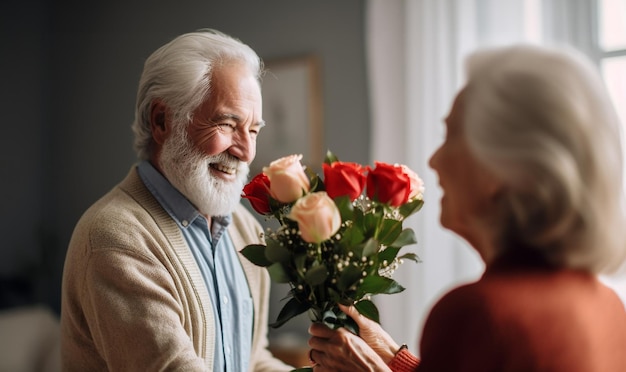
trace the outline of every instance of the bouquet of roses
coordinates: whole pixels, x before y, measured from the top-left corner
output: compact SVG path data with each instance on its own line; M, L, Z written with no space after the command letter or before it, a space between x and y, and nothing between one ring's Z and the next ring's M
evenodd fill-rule
M332 328L345 327L357 333L356 325L338 308L337 303L354 305L360 313L379 322L378 310L369 297L376 294L389 294L401 292L404 288L390 277L393 272L404 259L419 261L415 254L409 253L399 255L401 248L417 242L413 230L402 226L404 220L423 206L423 183L416 173L405 166L376 162L374 169L359 164L340 161L328 151L323 167L324 180L301 164L302 155L292 155L274 161L244 187L242 197L248 199L255 211L269 218L275 218L281 226L273 232L270 228L265 237L266 245L249 245L242 250L242 254L253 263L266 268L274 282L290 284L289 301L284 305L272 327L279 327L292 318L307 311L313 321L322 321Z

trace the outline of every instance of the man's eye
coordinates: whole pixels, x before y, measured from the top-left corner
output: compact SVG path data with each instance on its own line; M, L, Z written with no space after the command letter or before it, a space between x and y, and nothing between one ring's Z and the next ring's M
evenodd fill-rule
M226 123L220 123L216 125L220 130L229 132L233 132L236 128L236 126L232 124Z

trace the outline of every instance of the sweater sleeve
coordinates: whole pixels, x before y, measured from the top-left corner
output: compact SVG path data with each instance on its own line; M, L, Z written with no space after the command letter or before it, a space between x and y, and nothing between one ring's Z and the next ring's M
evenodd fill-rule
M81 283L82 287L81 294L83 317L86 325L83 329L88 330L95 349L106 361L106 368L111 371L133 371L165 369L188 370L200 371L206 368L204 361L197 355L192 341L183 325L185 316L185 312L178 303L173 283L169 273L145 257L113 249L95 252L87 263L86 275ZM76 367L80 365L79 361L85 354L78 352L72 355L70 363Z
M388 365L393 372L415 372L420 364L420 360L407 349L403 347L394 357L389 363Z

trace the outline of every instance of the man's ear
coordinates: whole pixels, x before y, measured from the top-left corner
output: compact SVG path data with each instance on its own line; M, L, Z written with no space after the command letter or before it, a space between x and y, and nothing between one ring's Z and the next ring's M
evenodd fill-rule
M157 144L162 145L168 136L171 129L171 121L168 108L163 101L158 99L152 102L150 117L150 120L152 136L154 140Z

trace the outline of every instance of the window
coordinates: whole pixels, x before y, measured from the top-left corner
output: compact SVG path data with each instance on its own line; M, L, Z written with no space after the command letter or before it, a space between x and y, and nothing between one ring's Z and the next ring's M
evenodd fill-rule
M626 143L626 0L596 0L596 30L595 46L600 69L623 127L623 143ZM600 277L613 288L626 304L626 275L609 277ZM626 180L626 169L624 176Z
M621 121L624 126L626 126L626 0L597 0L597 35L596 42L599 60L600 69Z

